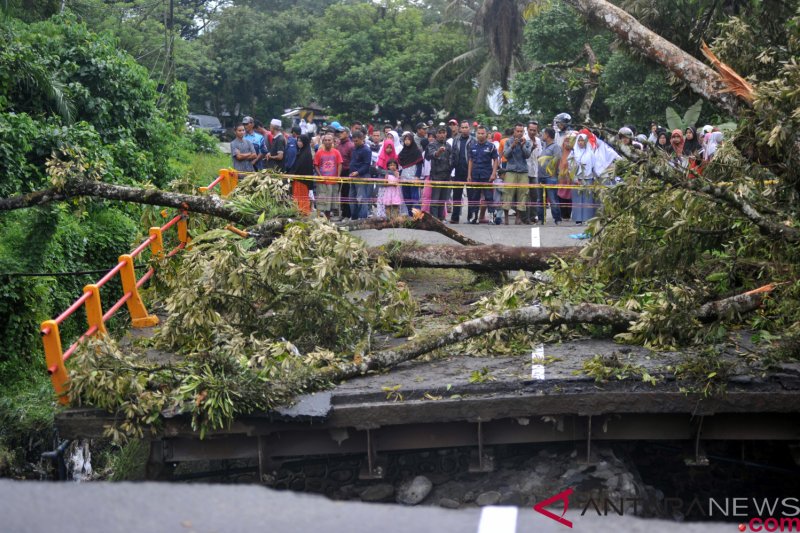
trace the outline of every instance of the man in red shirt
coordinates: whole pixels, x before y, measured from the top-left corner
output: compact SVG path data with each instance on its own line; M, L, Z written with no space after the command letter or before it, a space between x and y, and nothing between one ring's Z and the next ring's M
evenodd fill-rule
M355 146L350 137L350 132L348 128L341 128L337 133L340 142L336 148L340 153L342 157L342 161L341 176L349 177L350 171L350 163ZM351 218L350 203L352 201L349 181L344 180L339 187L341 195L341 214L342 218L347 219ZM352 191L355 192L355 186Z
M331 134L325 134L322 139L322 144L320 148L316 153L314 159L314 166L319 176L333 178L331 179L324 179L318 183L316 195L316 206L318 212L323 212L326 217L330 218L332 210L339 210L339 187L338 178L341 174L342 170L342 156L340 152L333 147L333 138Z

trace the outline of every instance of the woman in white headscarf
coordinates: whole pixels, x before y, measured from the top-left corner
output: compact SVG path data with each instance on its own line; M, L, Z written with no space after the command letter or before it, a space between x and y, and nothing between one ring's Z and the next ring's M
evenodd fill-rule
M709 139L706 144L704 152L704 157L705 161L709 161L714 155L723 141L723 133L719 131L710 133Z
M590 187L594 184L596 164L595 152L589 144L589 138L587 134L581 132L577 137L575 145L568 157L569 170L574 182L583 187L574 189L572 201L572 218L578 226L595 216L596 211L594 194Z

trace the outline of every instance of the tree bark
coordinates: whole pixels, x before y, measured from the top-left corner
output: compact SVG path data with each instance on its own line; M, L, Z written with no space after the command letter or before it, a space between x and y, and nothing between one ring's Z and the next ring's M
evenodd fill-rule
M210 215L234 222L249 225L256 223L256 218L236 211L217 195L199 196L126 186L88 180L69 181L62 189L54 188L6 198L0 198L0 211L28 208L77 197L88 196L111 200L184 209L197 213Z
M550 269L548 261L556 256L569 260L578 256L580 248L576 247L535 248L529 247L513 247L496 244L492 245L468 246L442 245L408 245L402 244L393 250L391 245L372 248L370 254L385 256L395 268L405 267L418 268L462 268L475 271L494 272L513 270L535 271Z
M650 59L666 68L677 77L687 83L691 89L710 102L714 103L733 115L737 116L739 105L737 99L729 93L724 92L727 88L721 81L716 71L704 64L669 41L661 37L641 24L638 20L620 8L604 0L565 0L566 3L591 20L595 21L613 32L628 45L638 50Z
M776 288L776 284L769 284L759 288L721 300L710 302L700 307L696 314L697 318L702 322L710 322L733 313L744 313L752 311L760 307L766 297Z
M589 112L596 96L599 84L599 67L595 53L589 44L585 42L583 51L588 60L588 77L584 83L585 93L580 106L578 114L579 121L582 123L590 123Z

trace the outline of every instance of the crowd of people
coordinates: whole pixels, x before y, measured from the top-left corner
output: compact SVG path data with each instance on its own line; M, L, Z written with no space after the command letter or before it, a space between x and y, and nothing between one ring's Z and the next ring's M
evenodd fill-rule
M544 129L534 119L502 131L465 120L450 119L448 123L419 122L412 132L387 124L381 127L354 122L348 128L335 121L322 126L318 134L314 124L297 124L284 134L282 120L271 119L268 130L250 116L244 117L231 144L232 167L241 173L267 169L291 175L293 197L303 215L315 211L329 218L352 219L394 217L418 208L451 223L461 223L465 192L467 198L466 223L509 224L513 214L515 224L544 224L547 205L555 225L569 219L579 226L595 216L597 210L596 185L615 185L614 161L621 157L596 130L573 128L569 114L560 112ZM653 122L648 135L638 134L632 125L618 129L616 144L620 150L663 152L673 165L699 172L723 142L723 134L712 127L676 129L670 133Z

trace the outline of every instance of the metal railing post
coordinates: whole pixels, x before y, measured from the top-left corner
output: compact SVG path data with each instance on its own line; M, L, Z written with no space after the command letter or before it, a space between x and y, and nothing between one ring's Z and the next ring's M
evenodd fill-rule
M180 243L188 244L190 240L188 229L188 212L183 210L181 220L177 224L177 229L178 239Z
M231 191L235 190L238 185L238 173L237 171L233 169L228 169L229 175L229 179L230 191Z
M89 293L92 295L85 301L85 308L87 317L87 321L89 328L95 327L97 328L96 332L105 335L107 331L104 325L102 307L100 296L99 287L94 284L89 284L84 287L84 293Z
M156 237L152 241L150 245L152 257L160 257L163 253L163 233L160 227L151 227L148 234L152 237Z
M219 174L223 177L220 183L221 196L228 196L232 189L231 184L230 175L230 171L227 169L221 169Z
M139 294L136 281L133 256L125 254L119 257L119 261L126 264L120 271L120 276L123 290L123 294L131 293L131 297L126 302L131 319L133 328L142 328L154 326L160 322L157 316L148 314Z
M41 323L41 331L46 359L47 370L50 375L52 384L61 404L66 404L70 401L66 395L67 390L68 374L65 367L63 357L63 352L58 324L55 320L47 320Z

